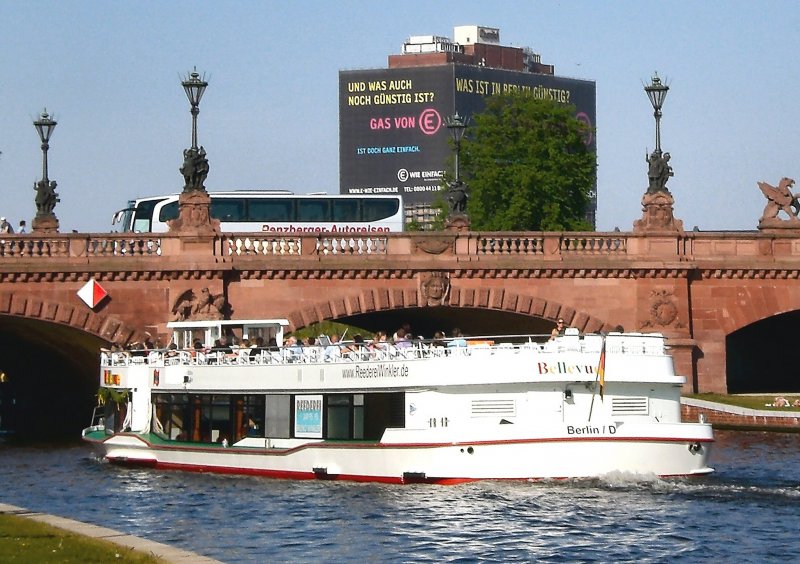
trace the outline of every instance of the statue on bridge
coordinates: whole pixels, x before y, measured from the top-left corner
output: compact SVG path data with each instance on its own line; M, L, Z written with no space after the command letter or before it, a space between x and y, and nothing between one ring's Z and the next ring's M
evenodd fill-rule
M57 184L55 181L44 180L34 183L34 189L36 192L35 202L37 209L37 216L43 217L46 216L52 216L55 205L60 201L55 190Z
M185 181L184 192L199 191L205 191L204 182L209 172L208 160L204 149L201 145L200 149L194 148L184 149L184 162L180 169L180 173L184 176Z
M670 177L674 176L673 168L668 164L671 157L669 152L663 154L659 151L655 151L645 158L648 165L648 175L649 185L647 191L648 194L653 194L659 192L663 192L670 193L666 185Z
M469 230L470 222L466 212L468 197L468 189L465 183L460 180L456 180L449 183L446 198L449 205L449 211L446 219L445 226L445 230L460 232Z
M450 216L461 215L465 215L468 197L467 188L465 184L460 179L449 183L448 189L447 200L450 206L449 213Z
M227 302L222 294L215 296L211 294L208 288L205 287L200 290L200 295L196 296L192 289L188 290L181 295L172 309L172 321L205 320L210 320L223 319Z
M757 182L760 189L768 201L759 221L758 228L800 228L800 219L798 215L800 211L800 202L797 194L792 193L791 188L795 182L792 178L783 177L777 187L771 185L765 182ZM787 215L788 219L777 218L781 210Z

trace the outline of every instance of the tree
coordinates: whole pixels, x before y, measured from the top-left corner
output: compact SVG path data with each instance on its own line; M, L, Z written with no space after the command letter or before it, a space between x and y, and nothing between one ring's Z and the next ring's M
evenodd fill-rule
M536 98L529 92L517 92L488 97L485 110L473 116L474 123L461 143L460 170L469 187L468 213L472 229L494 231L527 231L590 230L591 226L586 219L590 191L595 184L596 156L584 142L589 132L587 125L576 118L574 107Z

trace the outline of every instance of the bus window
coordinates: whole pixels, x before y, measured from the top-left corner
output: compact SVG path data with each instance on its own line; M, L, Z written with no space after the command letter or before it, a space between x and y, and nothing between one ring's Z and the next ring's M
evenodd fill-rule
M164 205L161 209L159 213L159 221L165 223L170 220L178 219L179 215L179 205L178 201L174 201Z
M350 222L359 221L359 202L355 199L339 199L333 201L333 222Z
M283 222L294 221L293 204L293 200L286 198L272 198L258 199L254 198L249 200L248 205L248 220L255 222Z
M162 200L144 200L139 203L134 213L133 230L135 232L152 232L151 220L155 206Z
M391 217L398 213L400 202L398 199L365 199L363 202L362 216L361 220L365 222L376 221Z
M212 200L210 213L211 217L224 222L241 222L246 220L245 207L245 200L237 198L218 198Z
M321 222L330 221L330 198L316 198L314 199L301 199L297 201L297 222L307 221L312 222Z

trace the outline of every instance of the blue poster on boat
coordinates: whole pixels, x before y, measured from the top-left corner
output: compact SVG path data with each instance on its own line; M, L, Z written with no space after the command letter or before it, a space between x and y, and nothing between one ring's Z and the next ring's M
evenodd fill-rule
M295 437L318 438L322 438L322 415L323 395L295 396Z

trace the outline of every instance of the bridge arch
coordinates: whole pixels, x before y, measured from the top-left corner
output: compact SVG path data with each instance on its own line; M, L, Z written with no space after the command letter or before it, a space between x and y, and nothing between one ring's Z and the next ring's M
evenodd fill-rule
M18 435L52 439L62 437L74 438L88 422L98 384L98 350L112 341L124 344L139 336L137 331L114 317L54 301L3 293L0 297L0 370L4 375L2 379L3 410L0 415L4 429L13 429ZM6 401L20 407L8 411Z
M10 293L0 293L0 316L6 316L36 320L68 326L95 336L106 342L114 342L123 345L142 336L137 334L137 330L113 316L94 312L86 308L80 308L57 301L47 300L41 300L34 297Z
M610 331L615 328L601 319L586 312L577 310L563 303L505 289L489 287L478 290L465 290L461 288L453 288L437 303L432 303L419 291L406 289L373 289L317 301L292 310L287 316L292 331L325 321L345 321L372 330L393 330L407 321L409 316L416 318L418 322L411 325L424 335L432 334L432 328L443 328L442 319L450 326L457 326L466 332L474 334L499 333L509 333L507 326L492 332L479 328L471 329L469 325L459 320L465 318L457 313L469 310L489 311L504 315L499 320L517 317L531 319L533 323L517 323L520 333L548 333L557 319L564 318L568 325L584 332ZM424 316L431 316L438 324L425 323ZM480 323L493 324L484 317Z

